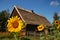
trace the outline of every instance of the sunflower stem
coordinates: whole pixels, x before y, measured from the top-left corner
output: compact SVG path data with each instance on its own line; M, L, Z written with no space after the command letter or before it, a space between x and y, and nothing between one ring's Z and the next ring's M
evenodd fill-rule
M16 34L14 34L14 36L15 40L18 40Z

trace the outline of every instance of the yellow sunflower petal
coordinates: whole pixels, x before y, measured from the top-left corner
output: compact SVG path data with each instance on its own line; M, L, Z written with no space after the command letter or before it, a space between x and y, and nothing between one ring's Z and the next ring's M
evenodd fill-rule
M17 18L18 18L18 16L14 17Z
M58 24L57 29L60 29L60 25L59 26Z

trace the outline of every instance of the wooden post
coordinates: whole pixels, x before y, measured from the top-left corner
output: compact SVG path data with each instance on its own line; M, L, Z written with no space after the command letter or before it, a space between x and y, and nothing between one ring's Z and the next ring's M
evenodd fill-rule
M34 30L34 38L36 36L36 32Z
M48 29L45 29L44 31L46 36L47 34L48 36Z
M48 40L47 36L48 38L48 29L46 29L44 30L45 34L45 39Z

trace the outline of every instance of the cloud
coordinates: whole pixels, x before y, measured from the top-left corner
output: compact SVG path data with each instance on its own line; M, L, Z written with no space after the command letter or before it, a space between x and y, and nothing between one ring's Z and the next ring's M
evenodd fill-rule
M52 6L59 6L59 2L57 1L51 1L50 4Z
M58 12L58 16L60 16L60 12Z
M60 14L57 15L60 16Z

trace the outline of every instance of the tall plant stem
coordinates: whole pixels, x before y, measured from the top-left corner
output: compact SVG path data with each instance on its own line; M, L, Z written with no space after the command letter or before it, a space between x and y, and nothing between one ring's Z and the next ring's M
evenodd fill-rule
M16 34L14 34L14 36L15 40L18 40Z

